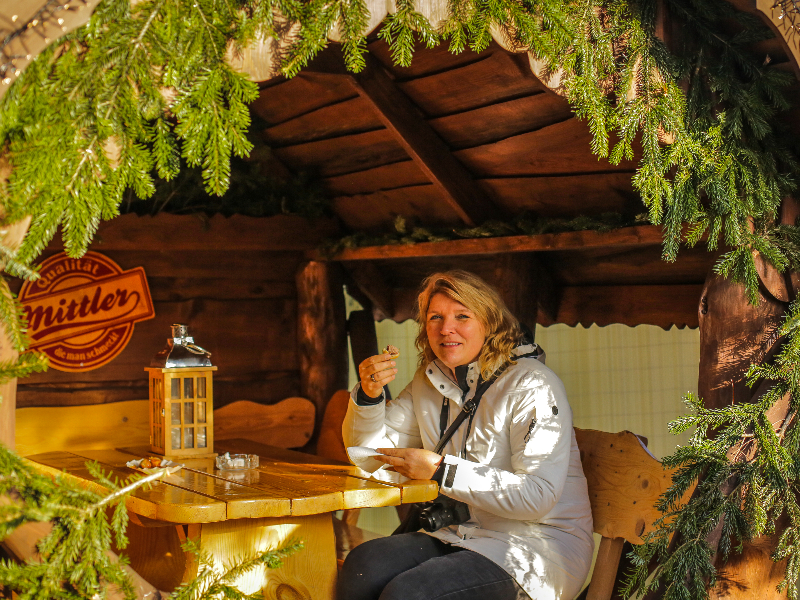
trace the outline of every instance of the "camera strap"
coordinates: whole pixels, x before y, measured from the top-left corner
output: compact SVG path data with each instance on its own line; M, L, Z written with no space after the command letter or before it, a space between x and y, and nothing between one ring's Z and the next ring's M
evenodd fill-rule
M457 430L468 416L470 419L470 426L467 433L469 436L469 430L475 413L482 398L485 393L494 382L508 367L510 363L507 363L496 371L489 379L484 381L481 375L479 378L475 394L472 398L464 403L461 411L456 417L453 422L442 435L437 445L433 451L437 454L441 454L441 452ZM539 358L543 352L537 345L533 352L520 355L514 358ZM445 423L447 418L445 411L449 414L449 405L443 402L442 413L440 416L440 424Z

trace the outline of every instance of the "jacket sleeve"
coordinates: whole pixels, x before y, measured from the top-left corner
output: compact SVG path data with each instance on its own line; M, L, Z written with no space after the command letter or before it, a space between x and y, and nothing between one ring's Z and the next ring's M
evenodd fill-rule
M534 388L507 396L506 401L513 403L510 418L511 471L474 462L447 454L443 460L446 464L441 490L446 495L501 517L519 520L536 521L545 517L558 502L566 481L570 457L572 433L572 414L561 381L551 382L544 381Z
M422 448L421 438L418 423L414 413L410 382L403 391L393 400L367 406L361 406L356 403L356 397L360 384L353 389L342 429L345 447L362 446L373 448L387 447L406 448ZM373 459L367 459L356 465L370 473L386 465Z

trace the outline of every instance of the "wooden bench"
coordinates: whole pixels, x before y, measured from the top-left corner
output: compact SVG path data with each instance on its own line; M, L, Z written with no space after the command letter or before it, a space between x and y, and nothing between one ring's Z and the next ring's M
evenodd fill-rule
M16 409L16 452L23 456L53 451L75 449L100 449L147 446L149 441L148 400L136 400L104 404L55 407L30 407ZM315 417L315 407L308 399L292 397L272 405L262 405L246 400L236 401L214 411L214 427L216 440L243 438L285 448L296 448L304 446L312 435Z
M652 528L652 524L662 515L653 507L659 497L671 485L672 471L664 469L662 465L647 449L638 436L628 431L611 433L575 428L576 436L587 481L595 531L601 538L589 586L582 594L589 600L608 600L612 594L625 540L636 545L643 543L641 536ZM326 408L318 445L318 453L326 457L347 460L341 433L341 426L349 399L349 392L341 391L335 394ZM356 527L358 516L356 511L346 511L343 520L334 519L336 536L337 560L340 566L348 552L360 543L382 536Z
M601 538L594 567L586 596L587 600L608 600L612 594L625 541L638 545L643 543L641 536L652 529L654 522L663 515L653 506L659 497L667 490L672 481L672 470L667 470L647 449L638 436L628 431L613 433L575 428L576 437L587 482L592 511L594 530Z

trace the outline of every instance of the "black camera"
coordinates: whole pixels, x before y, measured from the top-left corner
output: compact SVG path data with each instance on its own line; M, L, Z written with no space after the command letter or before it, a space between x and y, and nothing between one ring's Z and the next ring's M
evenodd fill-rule
M466 503L455 500L443 495L439 495L436 499L426 503L419 514L419 524L422 529L429 532L433 532L447 526L460 524L466 522L470 519L469 507Z

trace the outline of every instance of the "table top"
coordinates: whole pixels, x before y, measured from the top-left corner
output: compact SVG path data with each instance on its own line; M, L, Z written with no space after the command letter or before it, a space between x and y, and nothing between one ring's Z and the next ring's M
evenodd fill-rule
M386 506L425 501L437 497L438 484L427 480L408 480L395 473L382 473L391 481L379 481L352 465L299 452L287 450L247 440L215 441L215 452L258 454L261 465L256 469L237 471L220 471L215 469L214 459L179 459L185 467L146 490L138 489L126 500L129 511L142 518L175 523L203 523L242 518L304 516L345 509ZM141 472L125 466L128 461L153 455L147 447L98 450L76 450L43 453L26 457L41 472L55 474L63 471L87 487L103 493L103 488L93 481L85 465L89 461L96 461L108 472L122 480Z

